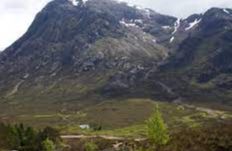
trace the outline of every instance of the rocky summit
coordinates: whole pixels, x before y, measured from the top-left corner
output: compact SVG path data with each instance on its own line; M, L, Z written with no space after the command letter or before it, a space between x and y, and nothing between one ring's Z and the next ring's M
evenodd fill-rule
M232 105L232 36L232 9L213 8L202 14L195 14L185 19L179 19L175 17L160 14L150 9L145 9L134 6L130 6L125 3L111 0L54 0L47 5L37 16L25 34L0 54L0 94L2 104L11 105L20 104L22 108L29 104L39 107L44 104L49 109L48 104L57 105L64 104L80 104L96 102L113 98L153 98L166 101L188 101L226 103L224 104Z

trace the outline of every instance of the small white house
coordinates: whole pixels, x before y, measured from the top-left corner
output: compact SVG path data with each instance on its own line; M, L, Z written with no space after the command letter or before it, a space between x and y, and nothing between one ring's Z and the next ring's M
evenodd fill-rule
M82 129L90 129L90 126L87 124L82 124L84 125L80 125L78 126Z

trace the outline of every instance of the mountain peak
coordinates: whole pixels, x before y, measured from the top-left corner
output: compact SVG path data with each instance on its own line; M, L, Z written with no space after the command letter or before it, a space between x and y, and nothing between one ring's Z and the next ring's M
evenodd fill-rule
M204 15L207 17L213 16L216 17L222 17L231 16L232 14L232 10L228 8L220 8L214 7L206 11Z
M164 63L168 59L170 54L174 54L178 47L194 52L194 46L199 43L199 39L191 39L194 35L201 36L206 34L210 35L230 29L230 20L219 20L215 19L215 14L229 19L231 10L212 8L203 15L193 15L185 20L177 20L177 18L157 13L150 9L145 9L127 5L126 3L112 0L54 0L47 5L36 17L29 29L23 36L12 45L0 54L0 91L7 97L18 93L22 94L32 88L44 95L49 96L51 88L56 87L54 95L62 94L66 95L73 94L75 97L83 95L77 93L85 90L85 94L95 91L115 92L132 88L140 82L142 83L149 78L148 74L155 72L160 65ZM67 91L64 94L59 87L67 87ZM166 89L164 85L155 83L154 85ZM224 37L231 37L229 33ZM186 58L186 54L180 55ZM190 39L189 43L184 43ZM32 95L29 91L28 96Z

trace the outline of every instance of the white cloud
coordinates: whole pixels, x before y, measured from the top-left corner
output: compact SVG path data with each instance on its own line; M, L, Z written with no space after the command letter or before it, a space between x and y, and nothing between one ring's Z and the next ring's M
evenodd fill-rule
M37 12L43 7L44 7L49 0L1 0L0 9L0 50L4 49L11 44L16 40L22 35L25 33L29 25L30 25L34 18Z
M21 36L25 32L32 21L37 12L45 6L47 2L52 0L1 0L0 7L0 50L4 49L12 43ZM151 8L161 13L181 17L185 17L193 13L198 13L203 12L207 9L211 7L232 7L232 0L120 0L125 1L134 4L142 6L142 7Z
M193 13L199 13L203 12L211 7L232 7L232 0L121 0L123 1L127 1L130 3L134 3L138 5L140 5L144 7L151 7L158 12L165 14L167 14L184 18Z

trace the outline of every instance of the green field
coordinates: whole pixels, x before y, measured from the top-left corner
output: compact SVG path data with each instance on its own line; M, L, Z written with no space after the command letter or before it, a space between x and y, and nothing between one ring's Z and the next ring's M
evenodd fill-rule
M46 126L50 126L58 128L62 134L99 134L119 136L134 137L139 137L145 135L146 131L145 121L149 118L153 111L156 105L158 104L163 117L169 128L169 129L174 131L184 127L198 127L202 125L228 120L232 120L232 113L228 111L222 111L200 107L196 107L192 105L182 104L176 104L156 101L148 99L127 99L125 100L112 100L95 104L97 105L83 107L82 109L77 110L71 105L64 105L63 109L55 111L54 112L54 108L60 108L54 105L52 110L40 113L35 110L30 113L22 111L21 112L19 107L15 112L7 115L7 113L0 115L0 117L3 122L18 123L22 123L38 128L42 128ZM82 124L96 125L101 126L101 131L85 130L81 130L78 126ZM33 108L29 109L32 110Z

